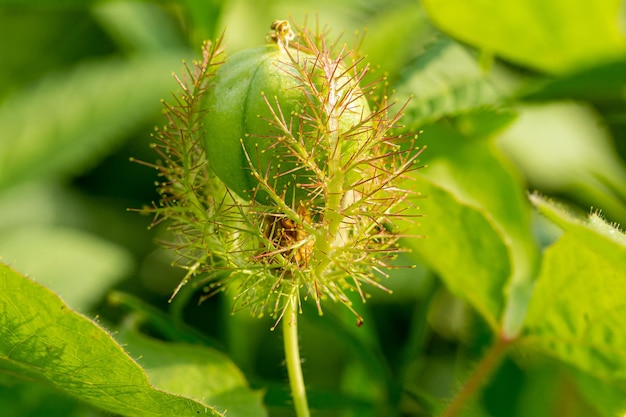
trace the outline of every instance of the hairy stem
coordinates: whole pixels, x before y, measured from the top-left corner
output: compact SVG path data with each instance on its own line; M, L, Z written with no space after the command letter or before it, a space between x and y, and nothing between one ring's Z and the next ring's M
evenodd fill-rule
M344 217L340 213L342 197L345 191L344 186L345 174L342 168L342 150L341 146L342 138L339 131L340 127L339 118L337 107L336 88L335 81L331 79L329 83L329 90L327 102L324 106L328 117L327 123L328 129L326 140L326 144L328 155L327 179L325 193L325 208L324 213L326 225L325 230L320 230L316 239L315 256L319 263L315 269L315 275L321 278L330 262L333 241L334 242Z
M298 332L297 320L298 311L297 307L298 301L297 295L295 294L290 297L282 322L285 354L286 358L286 363L292 396L294 403L297 417L310 417L310 411L309 411L301 365L299 349Z
M454 417L458 415L462 412L464 407L467 406L472 398L487 381L489 377L499 364L503 358L512 340L499 338L496 343L492 346L476 367L462 388L457 394L444 412L439 417Z

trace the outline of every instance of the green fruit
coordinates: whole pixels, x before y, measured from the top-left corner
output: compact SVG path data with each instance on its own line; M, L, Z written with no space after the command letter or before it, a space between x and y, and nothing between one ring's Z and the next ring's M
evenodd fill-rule
M321 114L321 120L328 119L328 106L316 99L314 89L324 92L328 88L321 69L315 68L315 80L307 85L302 79L286 51L274 44L242 51L231 56L217 71L212 80L203 108L208 111L203 122L206 132L206 150L211 168L230 190L246 200L254 199L265 204L272 202L267 192L260 187L251 167L269 183L273 191L290 205L304 199L309 199L313 184L317 184L314 172L310 168L312 162L325 171L329 152L328 142L317 123L302 124L302 115ZM362 120L368 117L369 109L366 99L361 96L349 105L338 119L339 132L346 133L352 129L364 132L341 135L341 159L345 162L358 150L365 137ZM302 156L296 157L286 144L285 133L270 121L275 119L268 102L276 112L279 108L295 137L301 139L309 159L304 164ZM342 86L342 91L337 92L338 97L345 93L357 94L358 90L345 74L336 84ZM314 57L300 52L291 51L299 56L299 65L310 70L316 61Z

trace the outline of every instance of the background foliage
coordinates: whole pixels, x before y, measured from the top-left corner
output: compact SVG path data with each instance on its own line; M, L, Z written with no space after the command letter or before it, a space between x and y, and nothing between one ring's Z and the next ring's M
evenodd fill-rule
M361 48L375 68L370 81L385 76L400 103L411 97L403 121L406 131L423 131L419 142L426 145L422 168L408 186L421 192L417 220L403 227L425 238L405 240L409 252L397 261L416 268L395 270L384 283L394 291L391 295L374 290L360 311L366 323L357 329L352 316L330 306L322 318L307 304L301 322L304 369L312 407L319 416L430 416L441 411L491 345L512 342L509 352L482 391L463 407L462 416L614 416L626 413L626 305L626 237L611 223L626 225L626 5L617 0L588 3L561 0L498 2L455 0L294 1L208 0L148 1L0 0L0 257L7 265L0 268L0 411L3 416L193 415L272 416L292 415L282 361L280 335L269 331L272 322L231 314L228 296L216 297L198 306L192 287L168 305L167 300L183 273L169 266L170 257L153 243L166 229L146 231L151 219L126 211L154 202L155 172L128 159L155 160L149 146L153 126L163 124L160 99L168 99L177 86L170 73L181 72L181 60L196 58L203 39L215 39L224 31L229 53L263 43L270 21L291 16L300 23L311 9L350 44L355 31L368 30Z

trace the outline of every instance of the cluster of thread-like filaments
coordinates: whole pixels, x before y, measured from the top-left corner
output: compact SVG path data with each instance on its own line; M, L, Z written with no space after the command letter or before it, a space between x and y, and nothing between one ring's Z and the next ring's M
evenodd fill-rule
M284 76L295 77L302 90L302 112L290 115L282 114L280 99L265 97L272 116L268 122L276 128L275 146L280 147L282 164L292 168L270 175L255 168L254 156L246 153L251 171L257 182L249 202L228 191L211 173L199 141L203 134L201 114L194 114L200 97L210 85L211 68L220 60L217 45L205 46L205 61L189 72L191 82L181 83L184 93L176 106L168 106L169 126L160 130L158 148L166 163L157 166L165 180L161 184L162 204L154 209L156 215L170 220L179 264L190 271L184 282L197 275L196 283L204 286L208 294L230 288L237 307L249 307L256 316L269 315L280 317L292 296L313 298L321 314L321 302L325 299L341 302L354 311L347 292L357 292L364 301L366 294L362 284L369 284L385 289L378 283L398 251L394 221L402 212L411 193L399 186L407 172L413 169L419 152L415 147L413 136L396 136L394 130L402 109L392 113L383 91L358 86L368 71L345 47L334 53L326 44L323 35L311 36L301 28L298 45L285 49ZM276 190L276 175L290 176L297 190L304 191L305 198L287 198L281 190ZM379 94L379 103L370 113L357 104L375 94ZM342 118L354 111L360 112L353 125L342 129ZM255 192L270 195L269 202L262 203L254 199ZM197 87L192 92L187 84Z

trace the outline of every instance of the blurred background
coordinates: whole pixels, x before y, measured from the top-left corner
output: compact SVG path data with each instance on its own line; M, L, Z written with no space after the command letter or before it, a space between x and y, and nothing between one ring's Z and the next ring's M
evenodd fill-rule
M111 1L69 0L0 0L0 260L51 288L77 310L100 319L114 329L124 311L106 300L112 289L132 295L161 310L168 310L167 300L183 274L169 265L172 258L155 244L160 228L148 230L152 219L127 210L156 202L156 171L128 160L154 161L157 157L149 147L155 126L164 124L161 99L168 100L177 87L171 73L182 73L183 61L198 58L202 41L224 35L228 53L262 44L273 20L291 18L300 23L327 25L348 44L365 33L361 49L373 67L372 80L384 77L400 101L412 98L406 109L405 130L424 131L419 143L433 149L425 153L424 162L454 154L456 145L440 141L451 121L460 133L484 128L524 190L537 190L571 204L585 214L599 208L610 222L626 224L626 58L624 40L626 13L621 2L606 1L611 8L597 13L612 19L593 21L594 13L578 11L579 5L564 6L572 15L551 15L546 18L560 36L558 24L569 20L583 32L579 39L546 37L529 22L535 18L512 10L518 21L502 22L512 30L511 38L488 36L489 24L455 32L456 19L465 19L463 9L445 9L445 1L374 0L258 1L247 0ZM376 325L371 337L381 344L373 353L355 352L342 341L354 328L340 324L354 320L349 317L328 325L311 311L303 322L302 346L311 400L320 415L424 415L430 396L446 396L458 377L459 361L470 364L487 337L487 328L464 303L447 292L425 264L414 270L396 270L386 284L396 291L391 295L374 293L365 313ZM267 331L272 322L230 316L219 296L198 306L193 300L181 308L186 322L200 330L230 354L255 387L267 388L266 402L273 415L290 415L280 337ZM0 407L13 405L17 415L50 415L52 407L64 411L58 415L100 415L95 411L35 387L12 387L0 395ZM544 375L525 376L515 363L507 362L488 389L497 391L487 406L491 415L532 415L519 410L508 414L532 389L521 389L530 377L543 381ZM414 379L413 390L388 389L396 381L399 386L408 376ZM386 369L367 370L362 363L385 363ZM485 39L496 38L507 45L480 43ZM330 307L326 318L345 314ZM417 360L403 360L419 349ZM33 404L25 414L18 404ZM512 9L525 7L519 0ZM352 414L341 408L348 403Z

